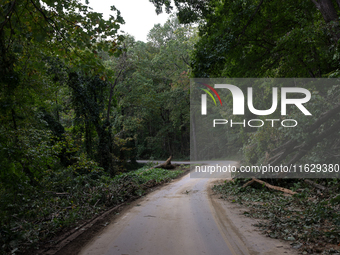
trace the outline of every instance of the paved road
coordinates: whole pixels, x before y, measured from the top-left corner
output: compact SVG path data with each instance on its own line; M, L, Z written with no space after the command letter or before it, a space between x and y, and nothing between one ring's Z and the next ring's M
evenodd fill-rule
M153 255L157 254L164 255L184 254L188 255L193 254L201 254L218 255L223 254L227 255L248 254L242 244L231 243L221 223L218 218L209 198L207 190L207 186L212 179L203 178L190 178L190 175L186 175L179 180L157 191L150 194L140 203L110 226L107 229L101 236L97 238L81 252L81 254L96 255L115 255L138 254Z
M80 255L135 255L199 255L203 254L210 255L271 254L287 254L282 245L277 245L276 241L270 240L251 231L252 222L244 222L244 219L224 205L221 201L212 195L211 187L216 180L215 178L192 178L189 174L149 194L144 198L133 203L133 207L119 217L81 251Z

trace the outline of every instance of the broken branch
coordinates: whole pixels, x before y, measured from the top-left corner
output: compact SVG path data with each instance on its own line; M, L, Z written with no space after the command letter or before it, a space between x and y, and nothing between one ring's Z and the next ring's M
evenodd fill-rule
M292 195L297 194L297 192L292 191L288 189L272 185L268 183L258 179L254 178L251 179L253 180L251 180L245 184L244 183L243 188L252 184L255 182L257 182L261 184L262 184L268 188L276 190Z

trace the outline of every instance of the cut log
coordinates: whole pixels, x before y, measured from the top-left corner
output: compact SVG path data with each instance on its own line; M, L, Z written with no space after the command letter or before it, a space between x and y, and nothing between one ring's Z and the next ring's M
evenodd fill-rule
M268 183L258 179L254 178L251 179L253 180L251 180L242 186L244 187L248 186L254 183L255 182L257 182L264 185L268 188L276 190L292 195L297 194L297 192L292 191L288 189L272 185Z
M171 162L172 156L171 156L163 163L155 166L152 168L157 168L168 169L172 169L176 168L176 165L171 164Z

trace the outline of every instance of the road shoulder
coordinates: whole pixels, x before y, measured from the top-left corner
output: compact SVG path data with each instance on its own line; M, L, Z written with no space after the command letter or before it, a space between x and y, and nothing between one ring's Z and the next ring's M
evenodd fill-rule
M220 198L220 195L215 193L212 189L213 185L221 184L222 180L216 180L209 183L208 190L208 194L215 214L214 216L216 221L223 226L225 233L224 234L230 239L229 242L234 246L239 246L243 244L247 247L247 253L251 254L272 255L272 254L279 255L293 255L298 254L297 250L291 248L289 241L274 239L262 235L258 229L253 225L259 222L259 220L247 217L243 213L248 209L237 204L229 202Z

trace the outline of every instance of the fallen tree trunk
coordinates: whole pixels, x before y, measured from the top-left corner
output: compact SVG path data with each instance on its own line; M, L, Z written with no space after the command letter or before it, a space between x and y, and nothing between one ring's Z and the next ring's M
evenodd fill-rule
M157 168L168 169L172 169L176 168L176 165L171 164L171 162L172 156L171 156L163 163L155 166L152 168Z
M254 178L251 178L253 179L243 185L243 189L244 188L254 183L254 182L258 182L258 183L262 184L271 189L277 190L291 195L297 194L297 192L292 191L288 189L272 185L268 183L258 179Z

